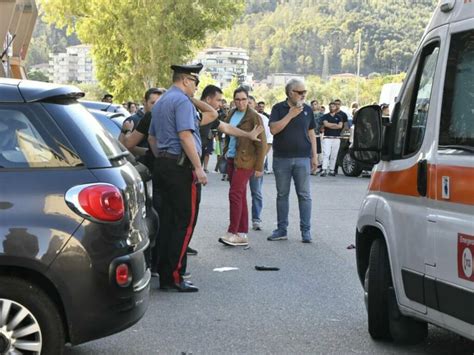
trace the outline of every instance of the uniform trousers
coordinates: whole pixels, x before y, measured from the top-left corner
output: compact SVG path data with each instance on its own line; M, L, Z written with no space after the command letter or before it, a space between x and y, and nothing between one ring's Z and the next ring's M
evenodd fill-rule
M160 286L180 283L186 266L186 249L192 237L198 215L201 191L201 185L195 183L195 176L191 167L178 166L175 159L160 157L155 160L153 179L154 186L160 195L161 199L158 213L160 217L160 230L158 236L157 245L159 254L157 266L157 271L160 276Z

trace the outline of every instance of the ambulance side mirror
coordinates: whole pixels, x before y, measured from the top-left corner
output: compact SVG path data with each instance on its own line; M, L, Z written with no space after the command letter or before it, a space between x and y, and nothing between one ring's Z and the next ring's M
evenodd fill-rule
M365 163L376 164L381 160L382 144L382 112L380 106L376 105L370 105L359 109L355 114L353 122L354 122L354 135L353 144L351 150L351 156L356 160Z

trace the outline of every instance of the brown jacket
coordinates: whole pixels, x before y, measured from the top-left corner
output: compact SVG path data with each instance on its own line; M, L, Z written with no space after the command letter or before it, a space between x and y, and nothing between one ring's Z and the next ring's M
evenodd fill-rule
M248 169L259 171L263 171L264 167L264 161L267 151L267 144L264 130L258 137L261 141L253 141L247 138L239 137L237 138L236 155L234 159L234 163L237 168ZM262 120L258 113L249 107L237 127L238 128L245 131L250 131L257 125L263 126ZM230 137L226 137L224 151L224 155L227 153L229 145ZM232 110L227 116L224 121L229 123L232 116L235 110Z

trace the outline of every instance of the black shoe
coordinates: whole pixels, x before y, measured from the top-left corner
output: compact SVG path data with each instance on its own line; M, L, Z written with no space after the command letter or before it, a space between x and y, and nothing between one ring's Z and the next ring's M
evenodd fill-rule
M187 255L197 255L198 253L198 251L188 246L186 252Z
M337 173L333 171L331 173L330 171L328 175L333 177L336 176Z
M179 292L197 292L200 290L195 286L186 281L183 281L178 284L174 284L173 287Z
M188 292L197 292L200 290L189 281L184 280L178 284L160 284L160 290L167 291Z

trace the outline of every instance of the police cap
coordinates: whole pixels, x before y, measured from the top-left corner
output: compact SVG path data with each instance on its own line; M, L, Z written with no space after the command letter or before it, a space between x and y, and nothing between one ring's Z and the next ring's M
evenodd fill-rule
M200 71L201 71L203 67L203 63L197 63L199 64L191 65L171 65L171 68L175 73L192 74L198 75Z

